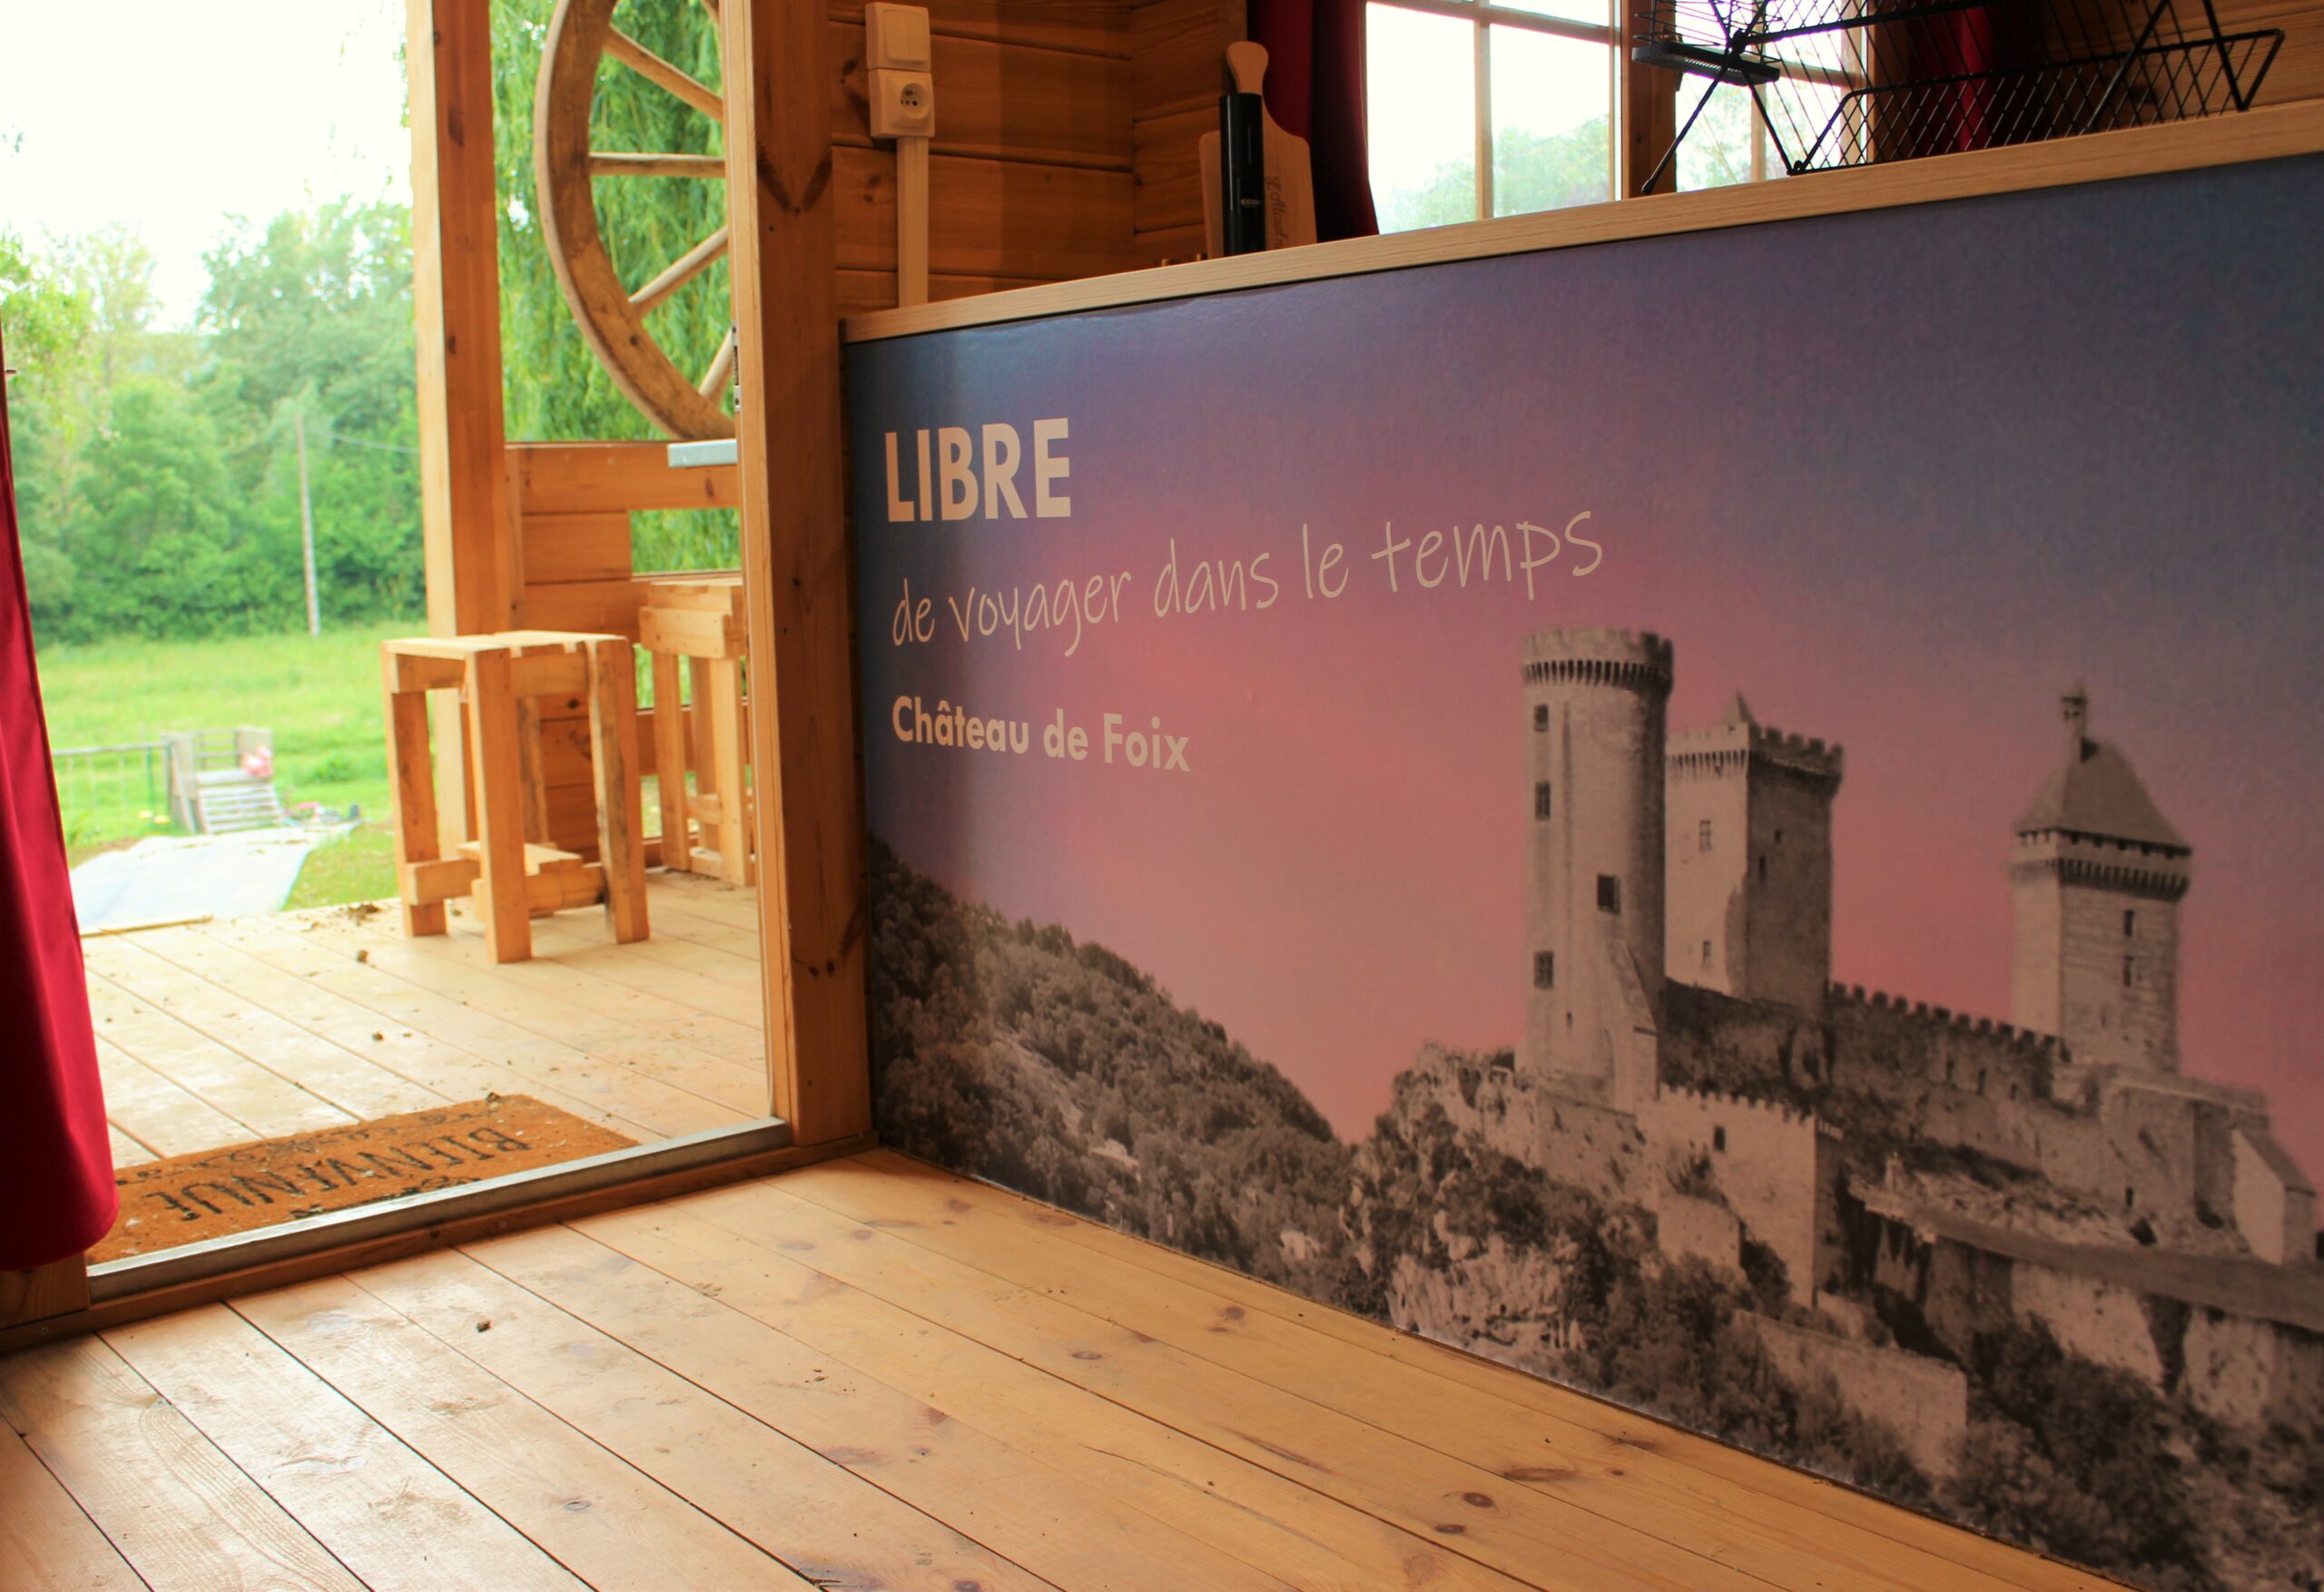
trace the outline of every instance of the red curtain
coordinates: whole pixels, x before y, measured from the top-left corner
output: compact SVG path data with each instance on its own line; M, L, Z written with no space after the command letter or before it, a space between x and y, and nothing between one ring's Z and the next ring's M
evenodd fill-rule
M0 1270L27 1270L84 1252L109 1231L116 1215L117 1197L68 867L38 686L15 510L5 378L0 379Z
M1310 142L1319 240L1374 235L1378 229L1369 182L1365 110L1365 0L1248 0L1250 38L1269 52L1264 94L1275 120L1287 132Z

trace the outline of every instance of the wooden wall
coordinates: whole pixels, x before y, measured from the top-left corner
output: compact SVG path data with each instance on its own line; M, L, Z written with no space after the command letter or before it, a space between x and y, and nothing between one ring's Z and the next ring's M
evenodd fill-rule
M2324 98L2324 0L2214 0L2221 25L2230 32L2269 27L2282 28L2285 41L2260 91L2257 103L2263 105ZM2200 17L2200 6L2190 14Z
M931 295L938 299L1125 270L1138 262L1133 248L1132 40L1124 0L928 0L933 35L938 132L931 149ZM832 0L829 15L839 308L845 314L895 302L895 187L893 146L869 137L861 0Z
M1197 142L1202 133L1217 129L1226 45L1246 37L1245 0L1138 0L1128 9L1132 67L1130 109L1137 185L1133 251L1138 266L1193 259L1204 249L1203 206L1198 177Z

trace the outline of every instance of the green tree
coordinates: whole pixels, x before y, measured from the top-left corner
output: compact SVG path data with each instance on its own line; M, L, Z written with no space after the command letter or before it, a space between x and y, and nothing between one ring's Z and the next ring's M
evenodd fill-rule
M199 318L210 362L196 387L226 441L237 487L246 499L253 535L270 545L287 544L291 569L299 569L297 422L306 421L320 590L325 616L341 620L419 613L424 585L420 539L409 211L399 206L342 200L277 217L261 230L250 227L205 257L212 280Z
M1599 116L1557 134L1541 134L1524 128L1501 129L1495 139L1493 179L1496 214L1508 216L1603 201L1610 198L1609 119ZM1477 220L1474 163L1462 161L1444 163L1424 187L1391 201L1381 219L1384 231L1395 231Z
M646 438L659 435L606 375L576 329L549 260L535 182L534 123L537 82L553 0L492 0L496 162L500 203L499 249L507 429L511 438ZM724 184L689 178L600 178L594 186L599 224L624 282L634 289L724 222ZM724 151L715 123L609 57L600 66L592 115L592 147L597 150L717 154ZM651 50L715 90L722 83L715 33L699 0L622 0L615 24ZM732 322L727 265L721 260L653 313L652 329L683 370L706 369Z
M23 560L34 608L43 614L69 600L75 582L72 560L62 545L66 504L62 461L69 455L71 438L64 408L85 368L91 316L89 307L53 261L40 260L14 234L0 231L0 339L15 375L7 378L7 404Z
M121 383L108 406L105 426L83 459L80 509L67 526L64 547L76 573L73 594L61 616L68 636L129 631L155 637L197 635L280 622L289 615L286 585L280 555L239 534L240 506L214 427L200 404L182 385L157 376L133 376Z
M496 159L499 200L499 264L507 435L512 438L652 439L660 434L624 397L583 340L550 263L535 182L534 123L537 76L554 0L492 0ZM714 231L726 219L723 182L675 178L615 178L594 184L598 222L621 280L633 290ZM724 151L716 124L609 57L600 66L592 113L591 146L596 150L717 154ZM651 314L650 329L682 370L697 374L709 367L732 322L728 265L722 258ZM621 0L615 25L714 90L723 84L716 32L699 0ZM636 516L635 560L639 569L730 568L740 561L736 517L732 511L685 511Z

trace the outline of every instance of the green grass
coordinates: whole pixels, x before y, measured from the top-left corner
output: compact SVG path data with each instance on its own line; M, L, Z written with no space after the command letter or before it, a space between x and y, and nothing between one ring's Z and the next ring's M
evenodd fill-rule
M286 808L309 801L340 811L359 803L367 819L388 821L389 793L379 654L381 638L424 632L424 621L402 620L328 630L318 638L300 634L168 642L131 638L40 648L38 663L51 742L56 749L151 741L167 732L253 726L271 731L278 791ZM142 764L133 759L95 781L68 771L60 791L68 841L77 850L143 834L170 832L158 758L149 785Z
M394 836L388 825L366 822L341 838L325 843L310 854L284 906L285 911L389 899L396 895Z

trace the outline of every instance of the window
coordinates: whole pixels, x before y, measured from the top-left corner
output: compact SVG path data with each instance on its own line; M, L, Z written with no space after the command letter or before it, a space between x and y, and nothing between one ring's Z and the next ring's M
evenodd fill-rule
M1597 880L1597 903L1600 910L1617 915L1620 914L1620 881L1617 876L1599 875Z
M1554 951L1536 951L1534 958L1533 979L1536 989L1549 990L1554 988Z
M1727 1135L1724 1125L1714 1126L1713 1147L1716 1152L1724 1153L1727 1148Z
M2133 937L2135 933L2135 911L2132 909L2125 909L2122 914L2122 933L2125 938Z
M1536 732L1547 732L1550 728L1550 708L1545 703L1534 706L1532 715L1533 728Z
M1679 148L1676 185L1682 192L1786 176L1785 160L1812 155L1824 158L1862 138L1860 103L1856 126L1851 131L1846 118L1835 123L1848 91L1865 82L1864 41L1850 31L1804 35L1781 43L1787 75L1764 92L1765 114L1748 88L1729 84L1715 87L1704 103L1707 79L1689 74L1679 84L1675 116L1679 125L1694 124ZM1781 141L1771 134L1768 123L1771 117Z
M1768 877L1768 860L1766 855L1762 853L1758 860L1757 868L1758 881L1765 884Z
M2127 956L2123 958L2122 969L2122 980L2123 988L2128 988L2135 987L2135 958Z
M1366 7L1366 106L1371 185L1384 233L1605 201L1619 191L1619 142L1614 135L1616 93L1627 52L1614 0L1375 0Z
M1537 821L1547 821L1552 817L1552 793L1551 782L1539 781L1534 787L1534 811Z
M1704 852L1711 851L1713 830L1711 820L1707 818L1699 821L1699 850Z
M1710 969L1712 963L1713 942L1706 938L1701 944L1701 968L1707 971Z

